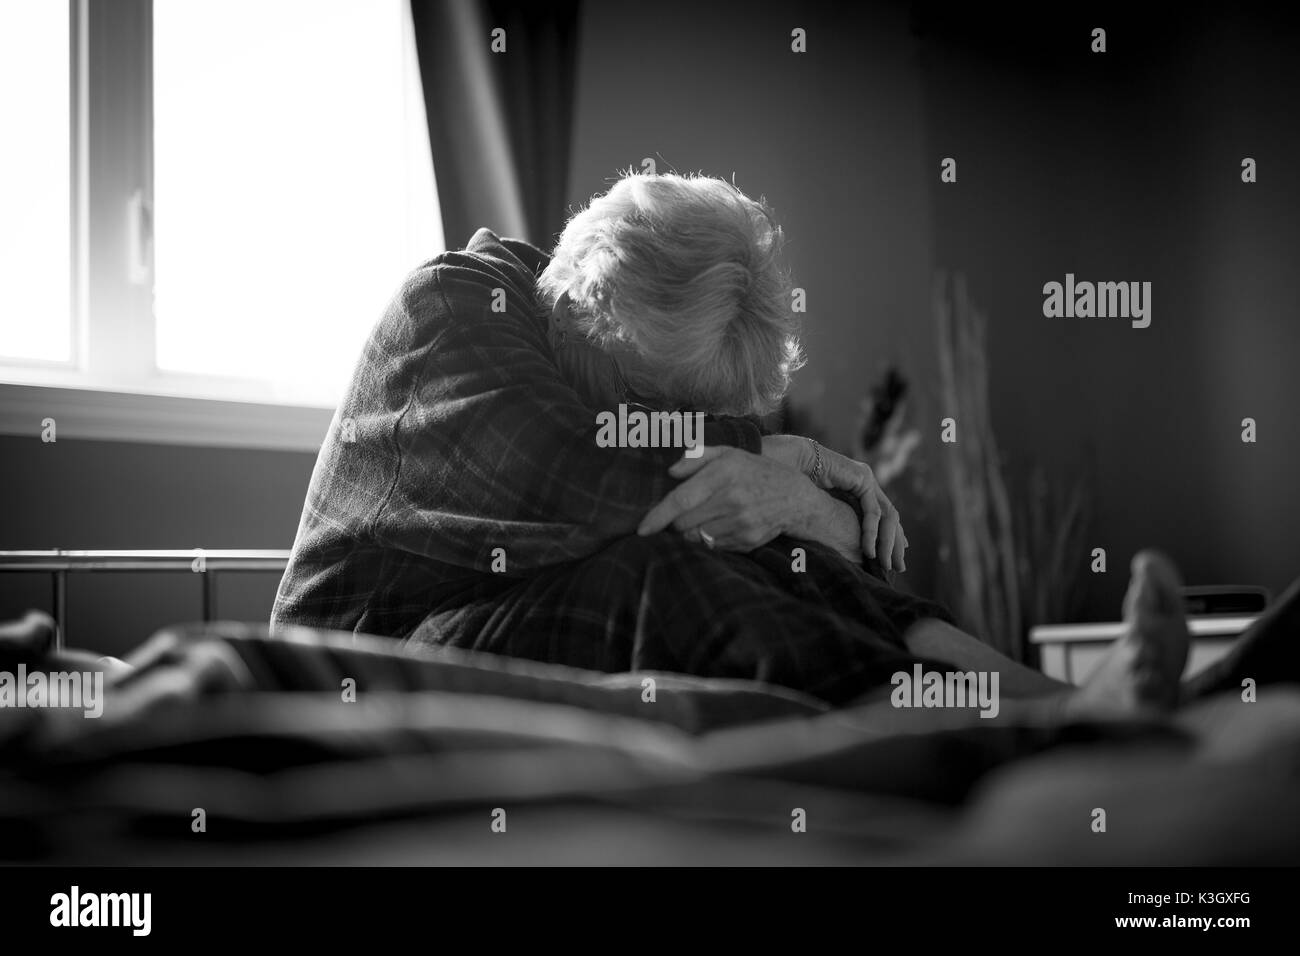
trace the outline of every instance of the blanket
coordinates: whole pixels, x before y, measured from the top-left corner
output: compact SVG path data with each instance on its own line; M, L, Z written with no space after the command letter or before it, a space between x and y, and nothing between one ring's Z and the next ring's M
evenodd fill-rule
M1254 704L1230 695L1210 698L1162 720L1046 721L1028 711L988 723L969 711L885 711L878 708L831 708L818 699L761 683L651 673L603 674L444 648L422 648L346 633L289 629L271 638L261 626L220 623L173 628L156 636L131 660L136 669L110 687L100 719L62 708L7 711L0 722L0 855L8 860L74 864L221 863L442 863L1293 864L1300 860L1300 687L1265 687Z

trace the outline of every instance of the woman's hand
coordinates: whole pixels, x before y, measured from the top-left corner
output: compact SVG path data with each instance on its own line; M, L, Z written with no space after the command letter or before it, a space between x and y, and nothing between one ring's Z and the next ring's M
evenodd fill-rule
M682 458L670 468L670 475L684 481L648 512L638 528L638 534L650 535L671 527L714 548L748 553L782 534L823 542L855 561L859 559L857 534L851 508L825 494L798 470L774 459L723 446L709 446L698 459Z
M863 513L861 546L864 553L878 559L885 570L906 571L905 554L907 539L901 525L899 513L881 489L870 467L866 464L846 457L799 436L778 435L763 437L763 456L798 469L811 478L823 489L840 489L859 499ZM817 470L817 460L820 455L821 469Z

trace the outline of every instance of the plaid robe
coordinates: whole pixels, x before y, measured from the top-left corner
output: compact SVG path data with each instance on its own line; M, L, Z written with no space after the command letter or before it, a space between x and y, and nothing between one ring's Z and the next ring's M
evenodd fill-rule
M447 253L418 268L406 281L371 334L317 460L290 561L272 609L272 626L305 625L457 646L608 671L653 667L709 676L755 677L839 699L862 691L890 668L910 664L901 649L901 630L921 616L947 617L942 608L907 597L822 546L780 538L749 556L716 554L667 534L636 540L634 529L647 510L676 484L666 472L680 448L598 448L595 413L559 372L532 285L547 257L533 246L482 229L464 251ZM761 452L761 430L752 418L719 418L706 421L704 441ZM808 572L789 572L795 545L809 554ZM684 617L651 613L659 604L682 606Z

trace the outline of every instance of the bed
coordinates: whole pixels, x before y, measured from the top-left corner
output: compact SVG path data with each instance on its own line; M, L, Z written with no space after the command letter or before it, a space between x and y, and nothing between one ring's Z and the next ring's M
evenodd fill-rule
M70 710L14 710L0 716L0 859L46 864L1047 864L1259 865L1300 863L1300 687L1266 685L1252 705L1231 694L1203 701L1169 719L1046 724L1027 719L987 726L970 712L934 711L882 718L877 710L837 708L787 689L746 681L698 679L663 673L603 674L449 649L408 647L387 639L300 628L271 636L263 625L213 620L169 628L146 641L132 660L138 670L110 692L102 717L91 721Z

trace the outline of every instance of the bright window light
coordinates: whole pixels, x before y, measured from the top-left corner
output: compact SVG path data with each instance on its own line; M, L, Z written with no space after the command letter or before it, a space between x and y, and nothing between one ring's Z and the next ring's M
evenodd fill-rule
M154 261L157 364L161 371L256 382L267 399L318 404L337 403L368 333L408 271L444 249L408 0L220 0L156 0L154 7Z
M70 59L69 3L46 0L0 0L0 123L4 124L0 148L0 356L13 361L66 362L72 358Z

